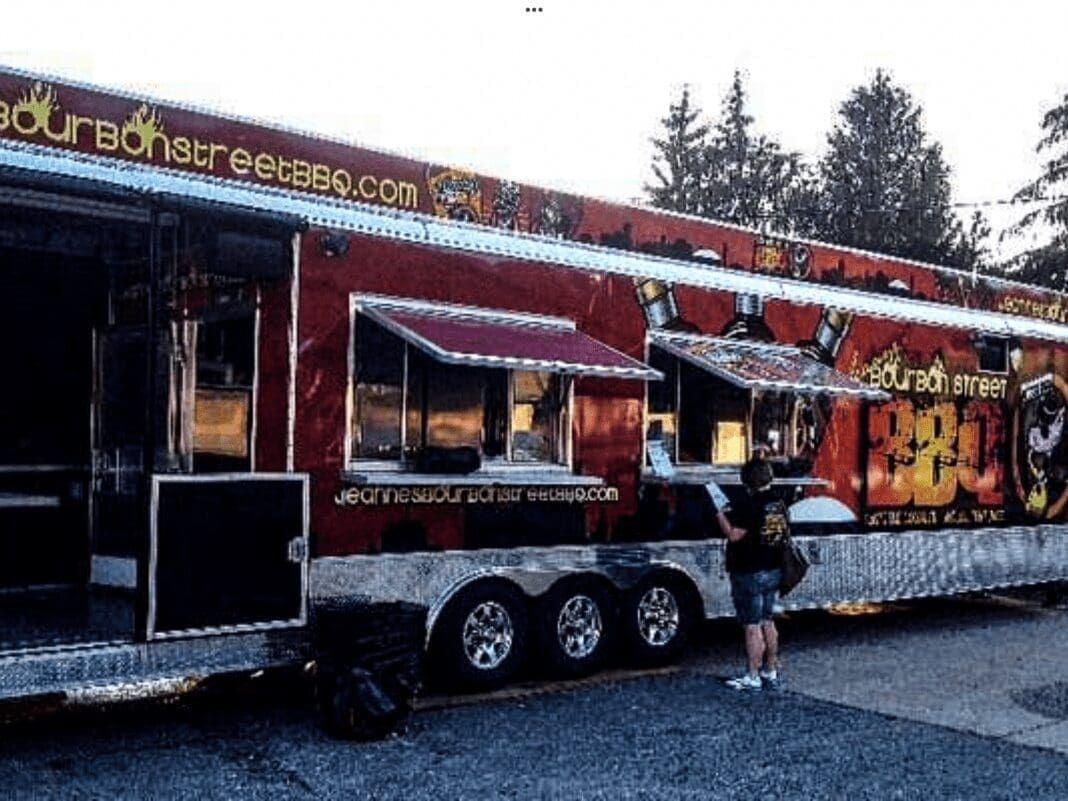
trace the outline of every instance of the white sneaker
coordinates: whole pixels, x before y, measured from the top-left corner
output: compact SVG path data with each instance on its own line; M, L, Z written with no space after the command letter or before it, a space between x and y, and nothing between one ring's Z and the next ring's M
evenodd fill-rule
M727 680L726 685L732 689L742 691L760 691L762 688L762 682L759 676L746 673L741 676Z
M759 672L759 677L764 687L773 690L779 690L782 688L781 679L776 669L769 670L763 669Z

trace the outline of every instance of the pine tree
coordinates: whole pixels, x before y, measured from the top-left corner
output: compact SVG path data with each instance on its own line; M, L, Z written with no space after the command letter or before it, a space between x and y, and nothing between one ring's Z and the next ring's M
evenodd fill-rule
M1043 135L1036 148L1036 152L1047 155L1041 176L1018 191L1013 199L1020 201L1041 201L1006 231L1003 237L1028 234L1042 243L1025 251L1006 265L1006 274L1015 279L1049 287L1061 291L1068 291L1068 199L1064 196L1068 185L1068 93L1057 105L1045 113L1041 125Z
M670 104L668 115L660 120L664 131L664 136L651 138L655 153L652 165L653 172L660 185L646 185L645 189L656 207L687 213L698 213L704 148L709 126L698 122L700 110L692 104L688 85L684 86L678 100Z
M775 140L752 132L754 118L747 112L747 97L741 73L736 70L731 88L724 100L721 118L715 127L704 153L701 212L704 216L751 227L765 227L783 233L804 233L809 227L808 207L812 204L812 180L798 153L785 152Z
M935 263L948 263L963 231L951 207L950 171L939 144L928 142L922 119L922 110L907 91L895 85L887 73L879 69L870 85L857 87L840 108L841 121L828 137L829 150L819 164L821 189L816 228L820 237L842 244Z
M1001 267L993 261L993 257L989 244L992 231L990 223L980 210L976 210L970 218L967 231L959 221L955 221L955 232L952 238L953 243L947 255L946 265L961 269L986 274L1001 274Z

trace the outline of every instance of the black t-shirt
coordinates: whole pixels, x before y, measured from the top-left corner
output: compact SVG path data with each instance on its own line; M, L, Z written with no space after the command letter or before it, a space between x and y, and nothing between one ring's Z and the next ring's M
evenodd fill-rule
M764 490L753 495L747 494L733 503L728 515L733 525L746 531L745 537L736 542L728 542L726 549L726 565L728 572L742 574L775 569L781 566L783 540L788 532L788 520L784 503L771 490Z

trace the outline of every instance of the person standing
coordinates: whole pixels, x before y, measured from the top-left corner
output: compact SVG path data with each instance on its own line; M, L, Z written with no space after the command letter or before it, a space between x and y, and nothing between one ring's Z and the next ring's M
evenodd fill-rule
M716 511L718 523L728 541L726 549L726 566L730 577L732 597L737 616L744 629L748 672L726 682L732 689L755 691L763 688L778 689L780 685L778 633L772 615L781 578L782 547L789 528L785 505L771 490L772 472L770 464L761 456L754 456L742 467L741 476L746 495L730 508L730 517L721 509Z

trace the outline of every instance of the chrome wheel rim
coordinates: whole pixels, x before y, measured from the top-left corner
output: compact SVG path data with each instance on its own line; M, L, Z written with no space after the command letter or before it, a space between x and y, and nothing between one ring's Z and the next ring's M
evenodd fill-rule
M573 659L587 658L596 648L603 634L603 624L599 608L594 600L584 595L574 595L561 608L557 621L557 636L560 647L567 656Z
M462 638L465 655L471 665L481 670L489 670L499 667L508 656L511 651L514 635L513 623L507 610L503 605L495 601L485 601L475 606L466 619L462 632Z
M643 640L650 645L659 647L669 643L676 635L679 628L679 608L674 594L664 587L650 587L641 597L637 606L637 621L639 633Z

